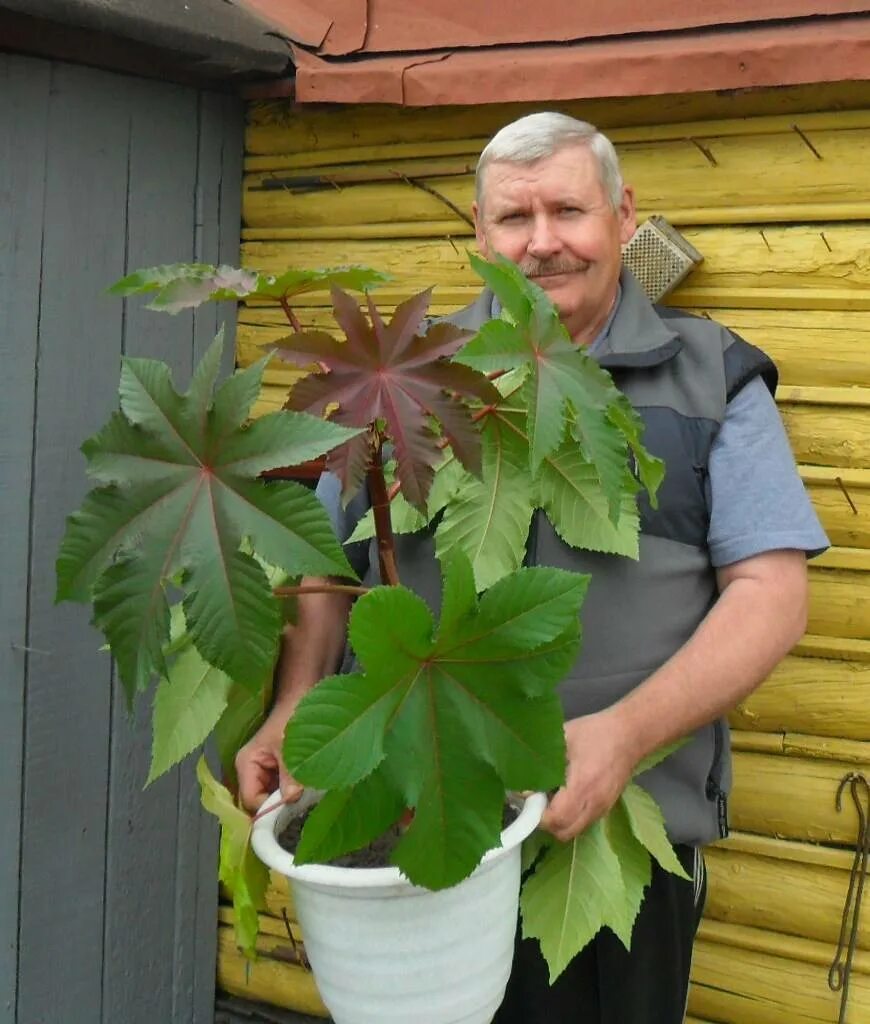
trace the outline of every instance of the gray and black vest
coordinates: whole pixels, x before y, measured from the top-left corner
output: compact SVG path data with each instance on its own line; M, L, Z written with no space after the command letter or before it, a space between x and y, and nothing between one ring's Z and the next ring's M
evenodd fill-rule
M592 713L613 704L667 661L692 635L719 595L706 544L710 517L709 454L730 399L752 378L761 375L772 392L776 385L776 369L767 356L715 322L672 309L653 307L632 275L623 270L621 300L599 360L645 421L645 448L665 461L666 473L654 510L643 493L639 498L641 528L639 560L572 549L561 540L543 513L535 513L528 544L528 564L549 565L592 575L582 612L583 644L577 662L560 689L566 719ZM727 724L720 721L700 729L687 744L638 779L662 807L672 843L703 844L726 834L731 768ZM431 535L427 532L396 537L402 580L438 610L440 578ZM486 290L473 304L447 319L474 331L491 317L492 294ZM377 582L377 555L372 549L368 582Z

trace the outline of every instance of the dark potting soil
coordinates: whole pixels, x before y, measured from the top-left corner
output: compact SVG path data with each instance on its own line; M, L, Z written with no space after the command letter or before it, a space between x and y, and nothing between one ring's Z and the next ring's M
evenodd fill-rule
M402 835L399 825L395 825L364 848L327 861L331 866L370 868L390 866L390 855ZM278 837L278 842L283 849L293 854L299 841L303 827L313 807L290 820ZM503 808L502 823L502 830L511 824L519 815L519 809L507 802Z

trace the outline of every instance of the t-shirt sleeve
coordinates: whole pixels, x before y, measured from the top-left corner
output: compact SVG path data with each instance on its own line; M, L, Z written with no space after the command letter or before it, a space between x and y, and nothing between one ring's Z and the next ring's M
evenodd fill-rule
M729 402L721 428L711 448L709 467L711 511L708 541L712 565L722 567L770 550L795 549L806 551L809 558L818 555L830 545L800 477L785 430L773 399L761 378L754 378Z

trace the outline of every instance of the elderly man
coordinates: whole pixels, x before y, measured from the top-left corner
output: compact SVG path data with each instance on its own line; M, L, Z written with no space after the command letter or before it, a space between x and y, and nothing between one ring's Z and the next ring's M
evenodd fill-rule
M584 611L584 650L562 689L568 757L567 783L552 798L541 825L563 841L569 840L612 807L642 758L682 736L694 739L642 779L663 808L670 837L693 881L683 881L654 867L628 953L606 929L574 960L551 988L536 943L518 941L515 966L496 1024L678 1024L684 1017L692 945L703 901L704 879L700 847L726 831L730 763L724 714L758 685L804 632L806 621L806 557L828 544L804 491L771 395L777 372L765 355L712 321L653 307L621 263L621 249L636 229L634 194L623 182L614 148L593 126L559 114L543 113L522 118L501 130L484 149L477 168L476 239L483 256L506 255L550 295L571 337L605 366L646 422L645 445L667 463L657 510L641 500L640 561L576 551L562 543L543 515L534 520L528 546L529 560L593 574ZM346 600L311 594L300 607L300 638L279 668L278 697L268 721L237 758L242 799L255 808L279 779L285 792L293 790L279 759L281 734L300 697L340 663ZM473 330L499 311L493 295L486 290L472 305L449 319Z

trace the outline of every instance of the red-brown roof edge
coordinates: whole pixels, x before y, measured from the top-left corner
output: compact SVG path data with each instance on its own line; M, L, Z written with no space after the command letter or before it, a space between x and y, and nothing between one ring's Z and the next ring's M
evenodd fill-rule
M296 79L250 85L244 92L251 99L293 94L298 103L385 103L412 106L464 105L652 95L870 79L870 16L858 15L734 29L668 33L565 44L532 45L418 53L350 60L325 60L295 46Z

